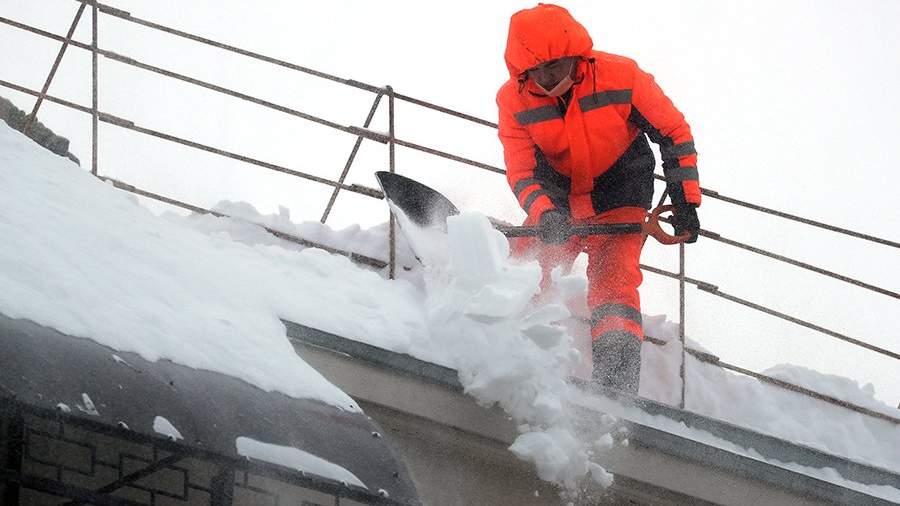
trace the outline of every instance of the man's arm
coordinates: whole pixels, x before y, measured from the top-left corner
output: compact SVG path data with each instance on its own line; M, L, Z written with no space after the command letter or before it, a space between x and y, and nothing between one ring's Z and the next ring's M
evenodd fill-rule
M685 204L699 206L701 198L697 166L697 154L690 128L683 115L655 82L652 75L643 71L635 66L635 73L632 94L632 110L629 119L649 135L651 140L659 145L663 161L663 169L672 203L677 206Z
M511 113L503 107L498 97L499 117L499 137L503 146L507 180L520 205L529 216L538 217L549 210L555 209L554 205L538 180L533 177L538 162L536 156L536 146L525 129L521 127Z

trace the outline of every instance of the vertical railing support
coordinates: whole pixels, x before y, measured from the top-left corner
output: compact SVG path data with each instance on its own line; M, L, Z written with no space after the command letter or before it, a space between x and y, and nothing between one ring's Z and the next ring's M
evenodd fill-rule
M358 136L350 155L338 180L340 184L344 183L351 167L360 148L364 137ZM335 186L329 201L321 218L320 222L324 224L330 214L341 188L340 186ZM375 100L368 114L363 126L365 128L369 128L383 96L383 92L379 92L376 96Z
M92 166L91 173L96 176L98 173L98 130L99 120L98 95L98 0L93 0L92 5L92 42L91 46L92 52Z
M85 9L86 4L82 3L79 7L67 33L65 42L63 42L40 93L35 103L30 116L27 117L22 132L27 136L32 125L37 119L38 112L42 103L46 97L50 86L61 63L63 57L69 44L68 40L72 39L77 26Z
M395 100L393 88L390 86L386 86L389 100L389 170L392 175L395 171ZM389 217L389 279L394 279L396 272L396 229L395 217L391 209Z
M686 383L686 360L685 315L686 311L685 296L685 288L686 284L685 271L685 243L680 243L679 248L679 338L681 345L681 363L680 368L681 388L681 392L679 405L680 409L685 409Z

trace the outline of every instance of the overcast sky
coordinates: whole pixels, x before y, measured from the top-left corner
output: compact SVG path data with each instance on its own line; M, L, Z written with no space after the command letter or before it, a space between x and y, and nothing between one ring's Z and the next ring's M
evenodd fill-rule
M563 4L589 29L597 49L630 56L652 74L691 122L700 156L701 185L727 195L900 242L900 213L895 204L900 128L900 33L900 3L889 0L842 1L799 0L657 2L568 2ZM502 58L509 15L533 2L317 2L210 0L109 0L109 4L145 18L343 77L378 85L391 84L397 91L495 121L494 93L508 75ZM141 125L334 179L347 158L355 137L113 62L101 61L101 109ZM205 207L224 199L248 201L267 214L286 206L295 221L318 220L330 194L330 189L101 124L100 172ZM900 350L900 302L705 240L688 248L688 275L718 285L721 290L895 351ZM878 397L894 405L900 401L899 363L688 288L688 335L727 361L758 371L780 362L790 362L874 383ZM101 14L100 47L254 95L346 125L361 125L375 95L187 42ZM703 228L900 292L900 251L801 226L707 199L700 211ZM439 188L461 207L516 221L522 216L502 177L466 166L398 148L397 170ZM502 165L501 149L495 131L398 102L397 136L498 166ZM0 24L0 78L39 89L58 49L57 44ZM71 0L1 0L0 14L64 34L79 4ZM87 52L71 47L50 93L90 106L90 58ZM72 142L72 151L90 167L90 118L48 103L39 117ZM387 217L384 203L350 195L340 197L329 223L336 227L379 224ZM677 315L677 285L647 273L642 291L645 313ZM387 149L366 141L348 181L375 187L371 172L387 168ZM649 245L643 261L672 270L677 267L675 249ZM2 88L1 94L29 111L34 99ZM75 37L90 41L89 10ZM385 131L387 110L384 103L372 128Z

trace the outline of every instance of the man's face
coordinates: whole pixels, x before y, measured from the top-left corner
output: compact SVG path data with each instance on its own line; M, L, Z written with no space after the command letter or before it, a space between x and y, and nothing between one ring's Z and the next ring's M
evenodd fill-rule
M527 77L534 81L546 90L550 90L556 86L565 76L574 77L575 64L576 57L566 57L544 62L526 71Z

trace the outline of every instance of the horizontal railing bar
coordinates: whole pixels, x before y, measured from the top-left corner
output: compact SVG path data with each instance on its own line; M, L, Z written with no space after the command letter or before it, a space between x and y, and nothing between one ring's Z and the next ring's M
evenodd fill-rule
M708 287L698 286L699 289L707 292L719 297L730 301L756 310L795 324L818 332L834 338L869 350L894 359L900 360L900 354L865 342L808 322L775 310L740 298L723 292L717 289L709 289Z
M756 247L723 237L719 234L704 230L700 230L700 235L725 244L792 265L814 272L821 275L842 281L853 285L862 288L882 294L896 299L900 299L900 293L889 290L846 276L797 260Z
M359 89L375 93L381 93L386 92L383 88L355 80L343 78L254 52L166 26L134 16L128 12L113 8L101 3L98 8L104 13L121 19L130 22L207 45L279 66L304 73ZM486 126L496 128L496 123L463 113L403 94L393 93L393 96L397 99ZM78 2L91 4L90 0L74 0Z
M726 238L717 233L701 229L699 235L724 244L741 249L762 256L783 262L828 277L865 289L900 300L900 293L883 288L840 274L779 254L744 243ZM660 221L671 223L671 218L660 217Z
M400 100L443 113L452 116L485 126L497 129L498 127L497 123L486 120L467 114L463 113L441 106L405 95L394 92L394 97Z
M98 54L115 61L201 87L297 117L350 134L383 143L389 142L389 136L363 128L352 126L346 126L261 99L243 93L137 61L137 60L108 50L98 49ZM497 173L505 174L505 171L500 168L400 139L394 139L395 144ZM92 50L91 46L33 27L0 17L0 22L55 40L68 41L71 45L88 51Z
M317 176L287 168L274 164L231 152L147 128L137 126L133 122L105 113L101 113L100 121L196 149L265 168L340 189L374 198L383 199L383 193L378 190L356 184L346 185ZM86 113L91 113L91 109L68 101L47 95L46 100ZM11 83L0 79L0 85L23 93L35 95L39 92Z
M233 90L140 62L131 58L120 55L110 51L98 50L100 54L113 60L152 72L169 77L275 110L331 128L381 143L388 143L391 137L368 129L354 126L346 126L261 99ZM395 144L483 169L503 174L506 172L496 167L401 139L394 138Z
M713 198L761 212L816 227L869 241L888 246L900 249L900 242L893 241L866 234L805 218L784 212L768 208L733 198L724 196L716 192L709 190L704 190L704 194L708 194Z
M142 62L130 57L123 56L111 51L98 49L99 54L109 59L168 77L213 91L272 109L338 130L348 133L354 133L349 126L345 126L319 117L293 109L228 88L204 81L148 64Z
M678 280L682 278L678 273L671 272L644 264L640 264L640 268L649 272ZM707 287L708 289L717 290L717 286L706 282L689 277L684 277L685 281L698 287Z
M268 232L277 237L302 246L321 249L330 253L348 257L353 261L381 269L387 266L387 262L357 253L332 247L263 225L241 218L197 206L141 189L127 183L105 176L97 176L102 180L109 182L119 189L154 200L200 214L208 214L218 217L238 219L249 222L264 229Z
M718 357L709 353L689 348L684 350L702 362L746 375L767 383L804 395L848 409L871 417L881 419L900 426L900 419L881 412L877 411L828 395L788 382L721 361Z
M233 90L158 67L144 63L135 59L111 51L97 48L97 53L111 60L115 61L201 87L247 101L310 121L318 123L331 128L358 135L365 135L352 130L352 127L346 126L286 107ZM23 24L0 16L0 21L11 26L18 28L89 51L94 50L91 46L66 37L57 35L38 28Z
M846 342L895 359L900 359L900 354L878 347L825 328L743 299L721 292L716 285L685 276L685 282L695 285L699 289L730 301L762 312ZM649 272L674 279L680 279L679 274L643 264L640 264L640 268Z
M448 153L399 139L393 139L396 145L405 147L462 163L468 165L489 171L501 174L505 174L505 171L497 167Z
M701 187L701 193L703 195L735 205L771 215L838 233L899 249L900 249L900 243L828 224L762 206L737 199L725 196L713 190L706 189ZM655 179L666 182L666 179L662 175L654 174Z
M687 347L684 350L699 361L711 365L743 374L785 389L805 395L848 409L870 416L881 419L900 425L900 418L896 418L881 412L875 411L850 402L807 389L798 385L745 369L721 361L719 357L711 353ZM645 341L657 346L665 346L670 342L665 340L646 335Z

